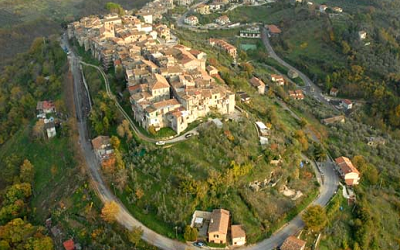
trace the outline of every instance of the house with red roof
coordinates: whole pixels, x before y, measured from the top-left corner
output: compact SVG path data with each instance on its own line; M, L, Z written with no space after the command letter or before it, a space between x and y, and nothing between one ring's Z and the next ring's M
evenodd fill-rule
M208 240L209 242L213 242L219 244L226 244L227 240L228 227L229 227L230 212L224 209L214 209L211 215L210 222L208 230Z
M347 110L348 110L352 109L353 103L352 104L351 100L347 99L344 99L342 102L342 106Z
M51 101L39 101L37 104L36 110L37 110L39 114L46 114L55 112L56 110L55 104Z
M342 156L335 159L335 164L336 162L337 169L341 176L344 180L346 184L346 185L351 186L359 184L360 178L360 172L356 169L352 163L349 158L345 157Z

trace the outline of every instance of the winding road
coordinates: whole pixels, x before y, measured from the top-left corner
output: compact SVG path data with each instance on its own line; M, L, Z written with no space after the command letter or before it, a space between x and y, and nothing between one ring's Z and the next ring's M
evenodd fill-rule
M89 140L87 126L87 118L90 106L89 95L83 84L81 70L79 66L81 63L90 66L97 68L101 73L105 81L106 85L107 94L114 100L116 105L123 115L129 122L132 128L141 139L152 142L157 140L143 136L130 118L119 104L115 97L111 92L107 77L104 72L100 67L82 62L80 60L70 48L65 34L62 40L63 46L67 47L70 52L69 57L70 67L74 80L74 99L76 108L79 134L79 142L86 160L89 176L92 181L93 187L96 192L103 203L113 201L117 203L120 209L117 219L119 223L128 229L135 227L141 227L143 230L143 240L161 249L170 250L200 249L199 248L165 237L148 228L132 216L123 204L112 193L104 182L101 173L99 163L96 158ZM287 237L296 233L305 226L299 214L269 238L262 241L256 244L240 248L248 250L271 250L281 245ZM322 165L320 175L323 175L325 180L320 187L320 194L313 204L325 206L336 192L338 185L338 176L334 169L333 161L329 159ZM314 86L311 80L302 73L282 60L274 53L272 47L269 55L277 57L275 59L287 67L296 70L305 82L310 86ZM263 39L264 43L269 46L268 39ZM180 138L177 137L174 142Z
M303 91L308 95L312 96L317 100L331 107L334 107L328 102L330 101L326 100L322 93L322 90L307 76L302 72L296 68L286 62L281 58L277 55L270 43L269 39L268 32L265 27L262 28L261 37L264 45L270 57L274 59L279 63L290 70L292 70L298 73L299 77L302 79L305 84L304 88L303 86Z

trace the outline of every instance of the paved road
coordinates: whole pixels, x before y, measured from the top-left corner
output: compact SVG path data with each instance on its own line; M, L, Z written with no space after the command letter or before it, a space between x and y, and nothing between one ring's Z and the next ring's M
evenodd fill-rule
M71 53L69 57L71 71L74 78L74 99L77 113L78 127L80 138L79 142L81 146L87 163L89 176L93 183L93 186L100 199L104 202L115 201L118 205L120 209L117 219L119 223L129 229L135 226L140 226L143 230L143 239L153 245L166 250L181 250L188 249L188 245L165 237L158 234L145 226L131 215L121 202L113 195L104 182L100 170L99 163L96 158L89 141L86 121L89 110L89 97L83 83L79 65L79 59L69 47L67 41L64 37L63 41ZM299 215L291 221L269 238L261 242L254 245L245 247L240 249L253 250L271 250L282 244L287 237L296 233L305 226ZM338 183L338 177L333 168L333 164L330 159L321 169L326 181L321 185L319 197L312 204L326 205L336 191ZM99 69L106 82L106 89L108 94L115 100L110 90L108 80L101 68L91 65ZM123 114L127 115L117 101L116 104ZM133 123L128 116L126 116L127 120ZM199 249L192 246L189 249Z
M188 245L165 237L158 234L145 226L131 215L125 207L112 193L108 188L104 182L100 170L100 166L89 141L87 126L87 117L89 110L85 107L89 106L88 96L86 93L82 79L79 64L80 63L78 58L70 49L71 53L69 56L70 67L74 80L74 100L76 108L76 113L78 122L79 142L86 160L89 176L93 183L94 190L102 201L104 203L114 201L118 204L120 211L117 217L117 221L122 225L128 229L138 226L143 229L143 240L162 249L169 250L184 250L188 248ZM197 248L191 247L193 249Z
M269 41L268 32L265 28L262 28L262 40L270 56L282 65L289 69L290 69L298 73L299 77L302 79L305 84L305 87L303 87L303 91L308 95L312 95L315 99L331 107L333 107L325 98L322 93L322 90L308 77L302 72L296 68L286 62L277 55L274 50ZM313 89L313 91L310 90Z

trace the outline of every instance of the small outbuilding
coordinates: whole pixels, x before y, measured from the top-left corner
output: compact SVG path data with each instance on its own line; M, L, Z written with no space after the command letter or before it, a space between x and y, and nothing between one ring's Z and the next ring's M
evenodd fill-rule
M241 225L232 225L231 228L231 233L232 245L235 246L242 246L246 244L246 236L245 232L242 227Z

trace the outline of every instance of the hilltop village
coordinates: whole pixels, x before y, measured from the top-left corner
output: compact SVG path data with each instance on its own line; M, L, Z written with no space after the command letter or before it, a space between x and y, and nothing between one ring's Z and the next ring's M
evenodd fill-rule
M213 66L206 66L207 56L204 52L169 42L172 40L169 28L165 25L155 25L152 20L160 17L154 13L159 8L154 8L150 14L144 7L136 16L126 14L120 17L115 14L109 14L102 18L94 16L83 18L79 21L73 23L68 26L68 38L76 38L80 46L84 47L86 51L90 50L93 56L102 62L102 66L107 70L113 65L115 69L124 71L130 98L134 118L143 128L148 129L152 128L156 131L165 127L170 127L179 134L187 128L189 124L198 118L207 115L212 108L222 114L228 114L233 112L235 107L235 95L225 87L217 83L213 76L219 73ZM166 6L160 2L155 2L162 6Z

